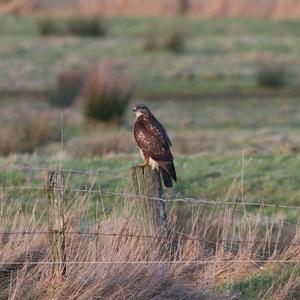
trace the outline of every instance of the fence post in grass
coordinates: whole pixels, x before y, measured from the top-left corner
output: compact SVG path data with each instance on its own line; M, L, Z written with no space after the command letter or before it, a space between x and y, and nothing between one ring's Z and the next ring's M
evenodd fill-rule
M131 169L132 190L134 197L137 202L138 220L147 234L154 235L155 233L159 233L165 230L167 225L167 215L165 202L161 200L163 196L163 191L161 178L160 174L158 170L153 170L149 167L145 167L143 168L138 166Z
M48 224L49 238L51 246L52 268L52 278L55 282L57 280L59 281L63 279L66 273L66 267L65 260L66 262L65 245L64 222L64 178L59 172L55 171L49 171L47 179L47 194L48 216Z

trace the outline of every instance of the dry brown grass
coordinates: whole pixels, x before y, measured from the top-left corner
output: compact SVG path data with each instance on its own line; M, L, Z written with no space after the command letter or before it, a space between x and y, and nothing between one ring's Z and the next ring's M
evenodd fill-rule
M125 236L127 234L144 234L137 222L135 204L131 198L126 198L124 208L115 208L110 215L104 215L91 225L87 225L86 230L93 232L118 233L124 236L87 236L76 234L67 234L66 247L68 264L65 281L58 284L55 289L51 289L51 265L31 265L25 263L34 261L45 262L50 260L49 246L46 235L7 235L2 238L0 249L1 261L5 263L0 269L2 296L8 296L12 299L95 299L237 299L230 289L221 294L213 291L218 286L264 272L274 273L279 265L274 261L279 260L300 259L299 247L289 246L289 242L299 242L299 231L290 228L286 230L283 218L269 219L261 212L256 215L249 216L240 211L224 206L204 214L204 207L186 210L182 215L183 210L174 207L171 213L168 239L134 238ZM34 213L30 216L23 213L21 205L17 202L7 203L3 194L0 213L0 231L45 230L44 220L45 210L38 216ZM67 231L78 231L82 226L81 220L88 211L90 198L77 195L67 210ZM297 288L297 273L284 285L284 289L279 289L275 282L270 288L266 299L284 299L279 296L294 293ZM236 243L237 239L252 241L260 239L261 243ZM33 206L35 212L37 206L44 207L40 198ZM154 264L150 261L174 261L167 264L161 263ZM100 262L92 264L87 263L81 264L75 262L92 262ZM14 266L8 262L23 262ZM265 260L265 263L257 263L256 260ZM276 244L276 240L285 242ZM192 263L192 261L201 261L201 263ZM236 261L245 261L237 264Z
M99 128L98 134L91 134L84 137L80 137L72 139L67 145L67 149L71 156L78 158L97 157L107 156L113 154L120 154L133 153L137 149L132 136L131 132L117 128L115 130L111 129L103 129Z
M277 0L269 1L247 0L216 0L206 1L194 0L184 1L180 0L176 1L162 0L154 2L150 0L138 1L140 0L120 0L114 1L108 5L105 0L81 0L74 2L65 1L60 1L59 5L53 5L52 1L29 0L10 0L0 5L0 13L29 13L58 14L105 15L174 15L180 13L185 13L203 16L248 16L246 17L269 16L287 18L291 17L296 19L300 14L300 5L298 0Z
M185 35L183 31L179 29L175 29L166 35L160 33L163 31L156 26L145 36L145 38L143 48L146 51L161 51L166 50L175 53L179 53L184 51L185 49Z
M118 120L123 116L128 106L129 100L131 99L133 88L132 80L124 72L124 65L120 61L105 59L91 73L88 77L84 85L81 102L85 116L89 119L104 121Z
M21 106L14 109L6 114L7 122L12 124L5 124L0 130L1 141L0 142L0 155L7 155L11 153L17 153L32 152L39 147L44 145L52 141L58 141L60 138L60 117L54 112L48 112L36 110L26 106Z

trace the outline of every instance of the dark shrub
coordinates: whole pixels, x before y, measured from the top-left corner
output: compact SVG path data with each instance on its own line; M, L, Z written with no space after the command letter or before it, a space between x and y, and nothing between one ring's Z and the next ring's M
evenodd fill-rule
M73 16L75 17L61 18L55 18L51 17L43 18L39 19L38 24L39 31L41 35L68 35L85 36L89 36L93 37L98 36L103 36L106 34L106 30L100 18L96 17L79 17Z
M71 106L76 99L80 93L82 87L83 81L83 72L77 71L71 69L69 70L65 70L58 74L57 79L56 86L54 90L50 94L48 100L53 106L62 107L66 107Z
M170 33L165 42L165 48L170 51L173 52L180 52L184 50L185 46L185 41L183 32L182 32L178 30L174 30L174 31Z
M62 34L62 30L58 24L57 19L51 18L42 18L38 20L38 27L40 34L45 36L50 35L60 35Z
M123 73L121 64L112 60L105 60L98 65L98 66L88 77L84 85L82 100L84 112L85 116L90 119L105 121L117 120L121 118L125 112L128 106L128 103L132 95L133 88L132 87L132 81Z
M103 25L100 19L96 17L76 17L69 19L68 26L68 32L71 34L81 36L103 36L106 34L106 30Z
M258 67L256 74L256 78L258 83L263 86L268 87L279 87L284 85L285 84L286 74L285 66L282 64L275 61L270 60L266 62L262 62L260 67Z

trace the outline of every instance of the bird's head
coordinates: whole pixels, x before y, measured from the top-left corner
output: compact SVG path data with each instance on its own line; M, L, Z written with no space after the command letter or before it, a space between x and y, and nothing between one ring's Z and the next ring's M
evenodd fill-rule
M136 117L138 117L142 115L151 115L151 112L147 106L143 104L138 104L133 107L133 111L136 115Z

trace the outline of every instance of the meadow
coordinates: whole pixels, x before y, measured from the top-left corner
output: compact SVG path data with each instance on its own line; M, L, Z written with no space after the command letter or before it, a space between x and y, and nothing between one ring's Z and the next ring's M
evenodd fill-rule
M175 258L187 263L165 265L138 264L86 265L70 264L67 279L55 292L53 298L82 299L124 298L179 299L297 299L299 295L299 222L300 112L298 95L300 84L298 22L242 19L150 18L124 17L102 19L108 31L104 37L42 36L38 33L38 17L0 16L0 167L1 231L45 231L46 219L44 187L48 170L58 167L67 179L67 217L70 230L103 230L107 232L130 233L138 231L137 225L130 210L130 168L139 162L140 158L132 136L133 115L131 108L134 103L141 102L147 104L167 128L174 145L173 149L178 177L178 181L172 190L166 190L164 196L167 200L173 228L191 237L205 237L205 243L193 243L182 238L176 241L176 255L168 250L169 245L157 245L141 240L101 237L98 248L93 237L67 236L68 260L136 261L171 260ZM65 108L53 108L46 99L54 84L59 70L71 67L85 70L105 57L121 60L135 81L135 92L124 117L116 122L103 123L86 121L78 104ZM7 263L0 270L2 299L45 299L49 298L50 266L11 265ZM1 239L0 256L4 262L17 262L21 259L44 261L49 260L46 235L30 236L17 236L6 234ZM257 81L257 71L261 63L268 60L284 65L286 70L285 85L275 88L262 86ZM176 53L160 48L151 51L143 49L146 40L155 33L160 42L175 29L184 31L184 49ZM170 202L177 199L197 200L197 203ZM207 260L205 264L188 264L192 260ZM247 264L234 264L235 260L247 260ZM250 244L235 242L236 240L250 240ZM58 20L58 26L63 28L63 22Z
M37 26L38 18L33 18L13 16L2 16L0 22L1 52L0 73L1 77L0 86L2 93L46 92L54 83L56 74L63 68L72 66L84 68L88 67L104 57L115 57L125 62L129 72L136 78L136 95L146 97L178 97L221 96L228 95L233 97L241 95L274 95L270 89L261 88L255 81L255 71L266 55L273 60L282 62L288 66L289 84L274 94L282 93L294 94L298 91L299 65L298 56L300 45L298 37L298 21L276 21L260 19L228 19L166 18L162 21L158 18L121 17L104 19L103 23L107 28L107 35L102 38L81 38L68 36L41 38ZM179 54L161 50L155 51L144 51L144 45L148 35L154 34L159 39L169 35L174 29L183 31L186 42L185 51Z

